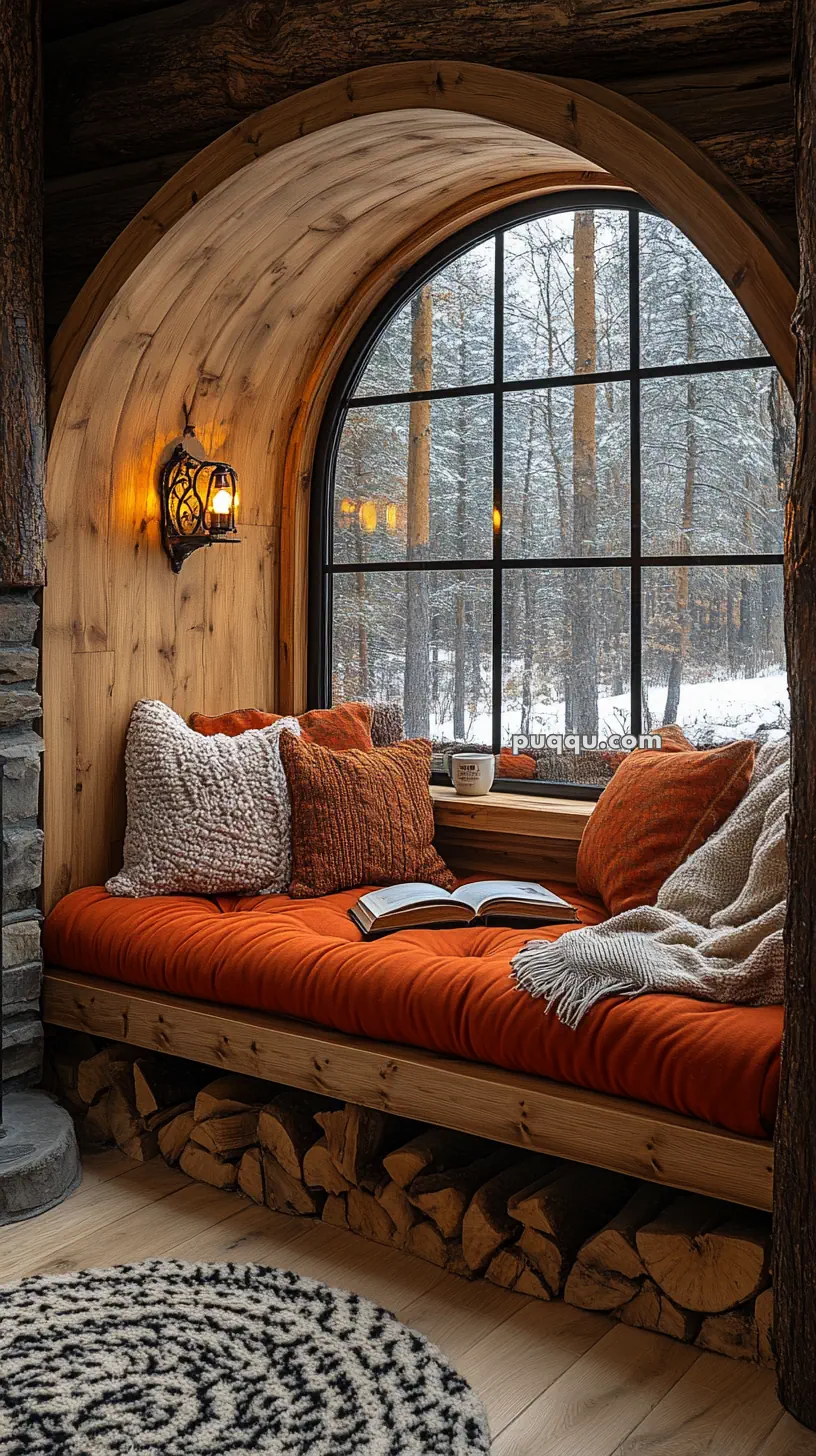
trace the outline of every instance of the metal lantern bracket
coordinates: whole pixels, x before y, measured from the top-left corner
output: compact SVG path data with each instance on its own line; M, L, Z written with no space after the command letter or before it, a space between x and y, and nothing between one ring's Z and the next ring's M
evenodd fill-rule
M178 573L187 557L198 549L217 543L239 543L235 521L235 510L237 498L237 473L227 462L203 460L190 453L182 439L161 471L160 482L162 538L174 572ZM195 436L195 430L188 420L184 430L184 437Z

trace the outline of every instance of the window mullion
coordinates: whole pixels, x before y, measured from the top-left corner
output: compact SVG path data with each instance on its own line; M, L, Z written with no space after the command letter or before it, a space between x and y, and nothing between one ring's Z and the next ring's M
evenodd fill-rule
M493 352L493 523L492 628L492 749L497 755L501 749L502 727L502 676L503 654L502 610L503 490L504 418L503 382L504 378L504 234L500 230L494 236L494 329Z
M633 208L629 214L629 337L631 381L630 386L630 551L631 557L630 580L630 694L631 732L638 736L642 731L642 590L641 467L641 412L640 333L639 213Z

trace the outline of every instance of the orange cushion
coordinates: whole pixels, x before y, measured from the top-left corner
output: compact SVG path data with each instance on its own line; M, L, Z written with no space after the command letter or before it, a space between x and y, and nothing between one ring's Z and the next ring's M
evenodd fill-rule
M328 748L370 750L372 746L371 729L371 709L369 703L340 703L329 709L313 709L299 716L302 735L308 742L316 743ZM263 711L255 708L246 708L215 716L193 713L188 724L195 731L206 736L221 734L232 737L237 736L248 730L266 727L278 721L282 715Z
M661 752L696 751L693 743L688 740L677 724L670 724L654 729L653 732L661 737ZM624 759L629 755L623 755Z
M530 755L522 753L515 753L505 749L500 752L496 771L498 777L507 777L527 780L536 778L537 767L535 758Z
M405 740L392 746L339 752L304 741L285 731L280 737L280 751L288 785L292 809L292 877L288 892L296 899L369 884L388 885L418 881L453 889L456 881L433 846L435 823L429 787L432 748L429 740Z
M660 888L671 873L721 825L741 801L750 781L755 754L755 742L749 739L706 751L658 750L635 750L621 765L601 795L584 832L578 852L576 878L581 891L598 896L612 915L638 906L655 903Z
M510 977L510 959L529 937L530 931L498 927L405 931L366 943L346 913L360 892L351 890L322 899L294 900L286 896L201 898L175 895L136 901L110 897L102 888L85 888L64 897L45 921L44 942L46 962L160 991L297 1018L352 1034L410 1045L650 1103L755 1137L768 1137L772 1131L778 1087L782 1008L723 1005L668 995L608 999L593 1009L574 1032L546 1013L542 1003L517 990ZM582 924L596 923L605 917L601 905L566 886L551 886L578 906ZM566 929L555 925L534 933L552 940Z

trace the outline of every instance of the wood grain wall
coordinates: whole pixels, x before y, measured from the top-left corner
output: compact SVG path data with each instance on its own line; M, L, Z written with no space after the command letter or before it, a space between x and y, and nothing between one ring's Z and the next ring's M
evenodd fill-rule
M793 238L794 228L792 110L789 87L790 5L788 0L580 0L425 0L420 7L402 0L192 0L43 0L46 47L46 264L48 328L51 336L88 274L128 221L183 162L234 124L285 97L359 67L412 59L448 57L548 75L574 76L601 82L632 98L687 135Z
M323 405L338 364L362 321L405 268L464 223L514 197L597 180L633 186L682 227L728 280L787 379L792 378L790 257L768 221L692 146L641 109L590 83L563 84L478 66L417 63L373 68L294 97L241 125L188 164L123 235L75 305L56 342L55 424L48 467L49 554L44 620L46 899L104 878L117 863L123 825L122 753L128 716L137 697L158 696L184 714L250 705L300 711L305 690L306 558L311 460ZM182 425L182 400L191 405L204 447L237 466L241 488L241 546L197 553L175 577L160 547L156 472Z

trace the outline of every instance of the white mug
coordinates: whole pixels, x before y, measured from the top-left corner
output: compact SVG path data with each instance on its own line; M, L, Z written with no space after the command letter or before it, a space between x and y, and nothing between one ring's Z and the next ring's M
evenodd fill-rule
M495 758L493 754L464 752L453 754L450 761L452 781L457 794L467 796L483 795L488 793L493 783L495 775Z

